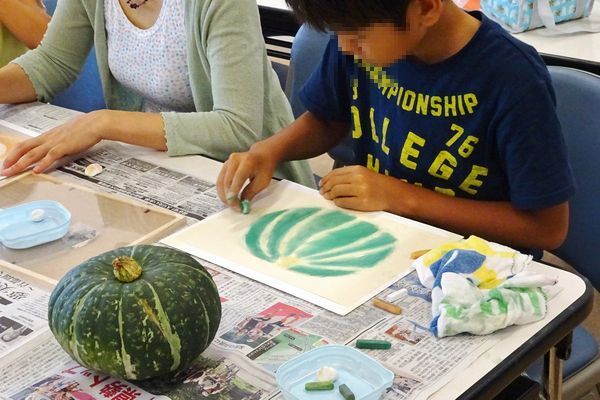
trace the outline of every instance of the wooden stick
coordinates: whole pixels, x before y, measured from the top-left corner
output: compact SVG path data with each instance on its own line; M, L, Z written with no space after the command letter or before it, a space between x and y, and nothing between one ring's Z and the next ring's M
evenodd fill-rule
M381 309L396 315L401 314L401 307L395 304L391 303L379 298L375 297L372 302L373 306L374 306Z

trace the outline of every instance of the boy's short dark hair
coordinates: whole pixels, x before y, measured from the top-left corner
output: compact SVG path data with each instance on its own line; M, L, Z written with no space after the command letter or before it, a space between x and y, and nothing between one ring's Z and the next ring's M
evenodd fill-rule
M335 30L355 30L376 23L392 23L402 29L406 26L406 10L410 0L285 0L300 21L305 22L320 31Z

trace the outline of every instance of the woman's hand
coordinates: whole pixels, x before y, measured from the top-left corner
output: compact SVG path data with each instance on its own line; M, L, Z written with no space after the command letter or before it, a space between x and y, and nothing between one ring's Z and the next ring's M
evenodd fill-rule
M77 117L66 123L48 131L37 137L19 143L6 157L3 164L3 168L0 174L10 176L17 174L37 163L33 170L36 173L41 173L51 166L54 162L65 156L82 152L90 148L102 140L106 131L110 128L111 111L99 110Z
M384 175L371 171L365 167L361 166L349 166L347 167L335 169L321 179L319 184L321 193L325 199L331 200L339 207L362 211L380 211L390 209L389 204L388 195L386 189L388 185L385 181L388 177Z

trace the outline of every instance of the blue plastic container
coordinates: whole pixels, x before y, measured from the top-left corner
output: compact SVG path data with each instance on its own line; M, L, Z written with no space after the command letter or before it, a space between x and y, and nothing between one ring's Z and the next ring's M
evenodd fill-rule
M276 373L277 383L285 399L290 400L305 400L309 399L322 400L344 400L338 389L340 385L345 384L350 388L355 395L356 400L378 400L384 393L385 389L391 386L395 375L377 361L358 350L351 347L340 345L327 345L312 350L290 360L279 367ZM333 391L305 391L304 387L305 383L315 381L317 371L324 366L334 367L337 372L337 380Z
M40 200L22 204L9 208L0 211L0 241L5 247L13 249L23 249L28 248L49 242L62 238L68 231L70 226L71 216L70 212L61 204L55 201L45 200ZM31 212L38 209L44 210L44 216L42 220L38 221L33 221Z

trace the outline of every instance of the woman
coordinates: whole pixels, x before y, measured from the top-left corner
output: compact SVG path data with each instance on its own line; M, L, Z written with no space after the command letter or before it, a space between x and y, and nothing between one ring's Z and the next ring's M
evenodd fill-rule
M2 0L0 3L0 67L2 67L18 56L26 52L28 48L32 49L38 46L45 32L50 19L41 0Z
M103 140L115 140L167 151L169 155L203 154L223 161L233 152L247 149L262 137L272 135L292 120L291 110L265 52L256 0L60 0L42 45L0 70L0 87L7 88L0 93L0 103L15 103L35 100L48 101L76 79L91 46L95 47L105 100L110 110L99 110L79 117L36 138L23 142L5 158L2 175L13 175L37 162L33 172L42 172L61 157L83 151ZM277 175L308 185L314 185L310 170L306 162L292 162L282 168Z

